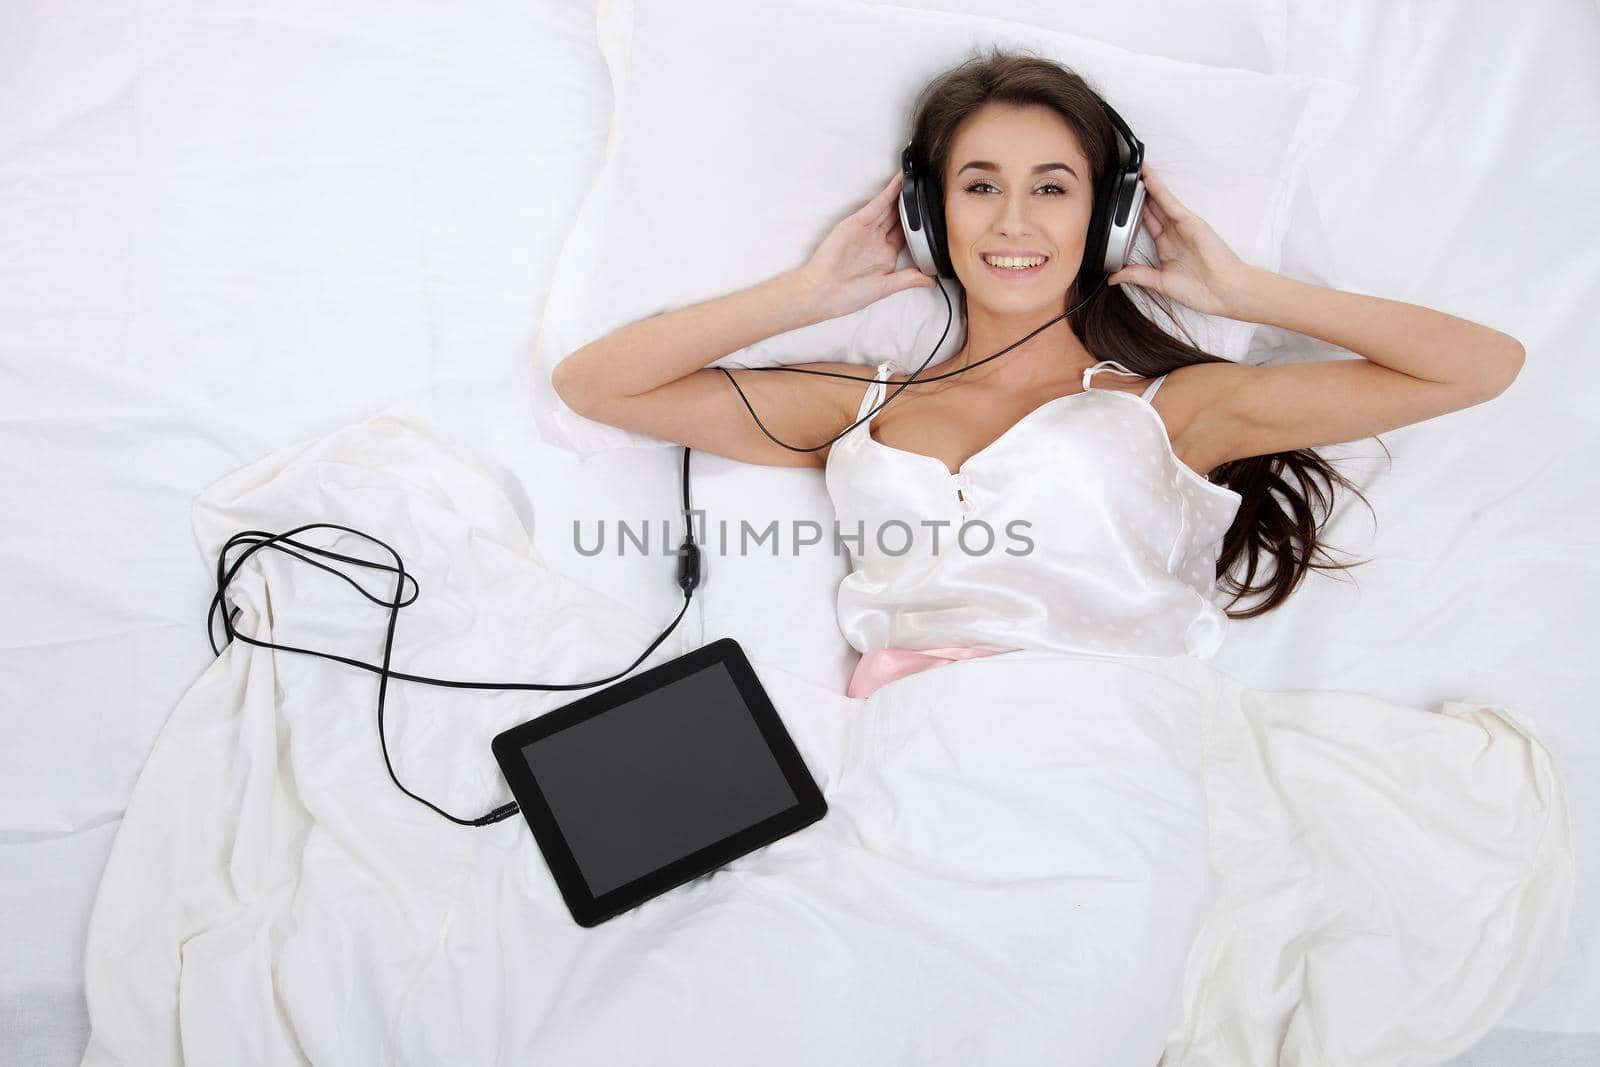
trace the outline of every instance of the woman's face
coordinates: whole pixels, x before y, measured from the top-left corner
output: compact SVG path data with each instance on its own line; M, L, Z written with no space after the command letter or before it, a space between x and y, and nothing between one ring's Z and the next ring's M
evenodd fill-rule
M986 104L966 120L956 134L944 178L946 233L952 265L965 289L969 307L976 303L1004 314L1035 310L1059 311L1062 297L1078 274L1094 201L1090 167L1073 130L1056 112L1045 107ZM1038 270L1011 272L985 264L986 252L1048 258Z

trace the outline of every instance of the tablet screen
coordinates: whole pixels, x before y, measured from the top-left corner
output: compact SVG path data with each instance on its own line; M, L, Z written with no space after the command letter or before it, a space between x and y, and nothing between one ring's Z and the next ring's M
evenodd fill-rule
M797 805L797 798L725 664L719 661L520 747L519 752L531 772L592 895L598 897Z

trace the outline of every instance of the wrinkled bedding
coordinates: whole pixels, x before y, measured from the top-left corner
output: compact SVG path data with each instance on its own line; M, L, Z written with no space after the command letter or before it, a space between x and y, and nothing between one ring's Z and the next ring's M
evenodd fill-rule
M191 504L200 489L286 445L395 406L472 447L549 562L593 593L630 602L612 627L643 646L672 618L682 600L660 558L579 559L565 544L567 516L626 513L634 505L674 516L678 450L662 446L582 461L537 439L530 358L550 279L578 207L606 155L611 83L596 43L593 0L459 5L83 4L13 0L0 33L0 497L11 506L0 542L0 671L8 744L0 746L0 1047L5 1059L51 1067L78 1063L90 1028L85 1003L86 928L112 845L158 735L213 659L201 627L212 578L191 537ZM1369 440L1320 450L1358 483L1373 511L1344 492L1322 534L1339 561L1373 560L1348 574L1313 574L1279 610L1235 625L1215 663L1261 691L1345 689L1382 695L1412 714L1463 697L1535 717L1571 792L1580 884L1562 968L1451 1067L1600 1063L1600 722L1590 642L1600 589L1595 292L1600 291L1600 13L1593 0L1443 6L1393 0L1228 0L1222 11L1147 1L1081 16L1080 4L923 0L908 6L972 11L1087 35L1143 52L1361 86L1348 122L1313 161L1285 247L1284 274L1318 283L1440 307L1507 330L1530 356L1518 383L1492 403ZM678 632L682 651L719 636L736 636L766 668L842 692L855 656L832 622L841 561L728 555L708 560L708 574ZM694 456L695 502L714 515L826 521L827 496L816 473ZM496 676L517 650L404 645L418 611L403 618L399 653L437 656L433 673ZM1289 1006L1320 966L1305 956L1265 957L1273 1003ZM475 766L485 732L433 731L450 760L446 786ZM1319 344L1262 326L1250 359L1307 359ZM502 698L414 690L396 700L471 712ZM1274 897L1280 909L1307 909L1318 881L1301 863ZM161 1018L176 962L141 976L139 991ZM371 677L347 679L364 744L376 698ZM1280 808L1305 793L1257 769L1253 795ZM1278 755L1284 731L1252 728L1236 751ZM507 613L524 654L549 636ZM1280 1034L1285 1008L1262 1012L1260 1042ZM372 608L345 587L331 619ZM359 528L390 529L385 517L357 512ZM482 508L463 509L478 530L496 521ZM104 1007L109 1034L131 1009ZM368 641L368 625L351 621L351 639Z
M1508 710L1449 703L1441 715L1353 693L1254 691L1193 658L1138 659L1017 652L956 662L888 683L866 700L847 698L756 660L755 667L831 807L827 818L591 930L575 925L520 818L476 830L451 825L392 787L377 746L374 675L325 660L232 642L187 692L157 739L114 843L88 931L89 1066L200 1063L729 1063L1044 1063L1208 1065L1350 1062L1399 1065L1463 1049L1556 960L1570 914L1574 870L1563 785L1546 750ZM284 531L309 519L353 526L392 544L422 589L396 628L395 667L444 678L568 681L602 677L654 636L653 621L546 568L510 505L466 451L387 415L280 451L212 485L194 507L195 537L209 559L238 530ZM482 693L392 684L386 719L392 765L406 786L459 816L478 815L508 798L487 747L491 735L571 699L560 693ZM388 614L328 574L265 551L245 565L228 596L242 634L378 663ZM670 637L645 666L681 652ZM329 546L371 558L356 538Z

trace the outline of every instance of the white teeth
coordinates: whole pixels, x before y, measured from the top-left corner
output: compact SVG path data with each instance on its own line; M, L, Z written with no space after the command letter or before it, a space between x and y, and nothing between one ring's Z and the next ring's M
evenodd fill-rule
M1027 269L1044 263L1047 257L1031 257L1027 258L1011 257L992 257L986 255L981 258L991 265L1008 269Z

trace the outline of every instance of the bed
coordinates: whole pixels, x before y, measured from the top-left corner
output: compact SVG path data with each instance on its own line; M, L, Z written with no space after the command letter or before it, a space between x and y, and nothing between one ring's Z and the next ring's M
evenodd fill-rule
M183 3L105 10L55 2L11 5L0 40L4 316L0 316L0 475L11 521L0 554L9 607L0 626L0 677L13 741L2 750L0 1045L16 1063L77 1064L90 1036L83 975L88 918L130 795L178 701L214 660L203 627L213 582L193 506L200 493L263 457L385 413L423 427L488 473L532 542L575 583L662 627L681 601L657 559L584 557L571 548L568 523L629 501L670 514L681 450L671 446L573 450L549 421L534 353L561 253L606 153L613 103L602 41L607 4L299 6ZM1233 628L1216 664L1258 688L1362 690L1421 707L1466 696L1529 711L1569 782L1580 885L1565 959L1453 1064L1562 1064L1600 1060L1600 874L1594 869L1600 752L1587 645L1600 578L1589 556L1595 393L1582 356L1594 349L1600 253L1562 238L1600 222L1600 193L1580 178L1600 162L1600 9L1574 0L1526 10L1259 0L1220 6L1209 35L1141 31L1111 18L1072 21L1058 5L1002 4L1004 17L1196 63L1330 78L1359 87L1345 120L1309 160L1288 217L1279 270L1311 281L1441 307L1513 333L1530 354L1518 383L1491 404L1384 436L1392 461L1371 441L1329 451L1368 494L1377 518L1346 498L1323 534L1364 565L1343 578L1313 577L1281 611ZM731 556L711 559L697 604L670 640L679 651L727 634L801 681L842 691L855 655L831 627L837 569L774 568ZM713 514L828 515L820 471L751 467L696 453L695 503ZM1262 328L1250 338L1250 359L1305 359L1328 354L1306 339ZM959 16L977 6L930 0L919 7ZM461 677L488 676L492 662L454 664ZM1137 7L1158 21L1164 0Z

